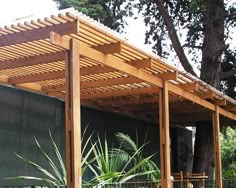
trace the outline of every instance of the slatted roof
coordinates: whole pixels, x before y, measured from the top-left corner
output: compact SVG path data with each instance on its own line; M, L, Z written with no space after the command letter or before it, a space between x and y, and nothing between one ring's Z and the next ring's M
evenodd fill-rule
M38 92L63 99L65 95L65 59L67 51L63 48L52 44L50 41L50 32L54 32L63 36L79 40L81 44L80 70L81 78L81 100L83 105L107 110L148 121L155 122L158 120L158 94L159 90L162 86L162 80L168 80L170 91L170 122L181 124L193 123L198 120L206 120L211 119L211 110L214 110L215 105L220 105L220 114L236 121L236 101L218 91L196 78L186 73L179 71L174 67L166 63L166 61L152 54L147 53L130 44L116 33L104 26L76 11L70 10L46 18L4 27L0 29L0 79L1 83ZM104 62L102 57L107 58L119 66L110 65ZM128 65L129 71L126 68Z

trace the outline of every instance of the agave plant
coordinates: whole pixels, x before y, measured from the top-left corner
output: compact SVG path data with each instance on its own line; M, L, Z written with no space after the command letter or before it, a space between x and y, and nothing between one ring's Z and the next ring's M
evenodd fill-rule
M160 177L160 173L159 169L156 165L151 159L153 155L146 157L143 156L143 150L147 142L139 147L129 136L122 133L117 133L116 137L119 142L119 148L113 147L109 148L105 137L103 145L99 135L98 138L97 143L93 149L93 153L95 157L93 158L93 162L87 165L94 174L94 178L88 183L95 185L104 184L119 183L123 183L128 181L132 181L136 178L143 176L147 178L147 180L154 181L156 182Z

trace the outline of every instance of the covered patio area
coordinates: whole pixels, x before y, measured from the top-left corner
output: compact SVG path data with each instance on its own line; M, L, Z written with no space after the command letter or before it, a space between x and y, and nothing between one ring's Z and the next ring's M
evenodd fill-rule
M214 148L216 167L215 166L216 188L222 188L222 173L220 149L220 122L224 125L234 125L236 118L236 101L216 90L200 80L186 73L180 71L168 64L163 59L143 51L130 44L108 28L83 15L71 9L69 12L65 11L47 18L4 27L0 29L0 83L37 92L63 99L66 107L65 112L66 120L65 124L67 183L69 188L82 187L81 168L81 124L80 109L81 105L116 113L157 124L160 130L160 141L161 183L163 188L171 188L170 139L169 132L170 126L195 126L195 121L213 121Z

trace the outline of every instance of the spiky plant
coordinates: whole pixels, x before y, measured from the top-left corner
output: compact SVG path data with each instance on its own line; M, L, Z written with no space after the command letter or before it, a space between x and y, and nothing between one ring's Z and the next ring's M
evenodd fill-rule
M49 156L41 146L36 137L34 137L35 142L42 155L46 160L44 160L48 163L49 169L47 169L37 164L37 163L27 159L16 153L14 153L16 156L32 167L38 171L42 174L42 177L23 176L19 176L7 178L4 179L33 180L44 182L48 184L49 185L62 187L66 187L67 183L66 176L66 168L61 155L57 146L52 136L50 130L49 133L52 147L55 155L54 159L50 158ZM82 143L83 147L82 152L82 159L81 163L82 167L82 175L84 174L88 166L89 160L88 160L92 152L95 145L91 146L89 142L93 134L90 134L88 138L85 140L86 135L87 127L86 127L82 135ZM56 161L60 163L58 167L55 163ZM90 160L93 161L91 158Z
M155 181L159 180L160 174L159 168L156 165L151 159L153 155L146 157L143 156L143 149L147 143L142 144L144 145L138 146L129 136L122 133L117 133L116 137L119 142L119 146L117 149L113 146L109 149L106 137L103 144L99 136L98 137L97 143L93 150L94 157L94 162L88 165L90 169L94 174L94 177L89 183L98 185L99 184L124 183L128 181L132 181L139 177L144 176L147 180L151 181Z

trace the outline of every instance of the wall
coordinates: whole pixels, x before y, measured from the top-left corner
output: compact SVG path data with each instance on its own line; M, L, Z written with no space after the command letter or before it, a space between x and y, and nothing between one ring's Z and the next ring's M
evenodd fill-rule
M37 171L27 165L13 154L15 152L31 160L35 161L44 167L47 167L47 163L36 146L34 140L34 136L38 139L43 148L53 157L54 156L49 137L48 131L50 130L64 158L65 155L64 150L65 149L64 132L64 103L60 100L13 88L4 86L0 86L0 168L0 185L7 184L26 184L29 182L4 180L3 177L9 177L21 175L38 175ZM145 154L150 155L156 152L155 159L159 164L159 133L158 126L156 125L128 118L111 113L90 109L82 106L82 130L88 125L88 133L95 131L103 138L106 136L110 143L114 142L114 134L118 132L128 133L134 140L138 134L140 144L147 135L147 141L151 141L146 147ZM176 157L171 157L175 160L171 162L173 167L177 161ZM177 142L176 137L177 136L172 136L172 143ZM174 129L172 129L171 134L173 135L173 133ZM171 152L175 155L177 153Z

